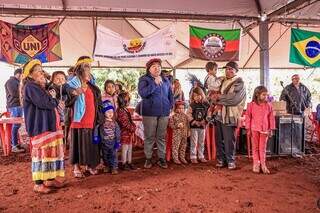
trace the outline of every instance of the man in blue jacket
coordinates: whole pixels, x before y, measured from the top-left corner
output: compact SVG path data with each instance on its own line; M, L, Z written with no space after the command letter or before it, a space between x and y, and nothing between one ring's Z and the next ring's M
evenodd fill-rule
M12 117L22 117L22 109L20 101L20 95L19 88L22 72L22 70L23 69L19 68L14 71L14 76L11 76L9 80L5 83L6 99L6 105L7 109L10 113L11 118ZM12 128L12 133L11 131L12 139L11 143L12 147L12 152L20 153L26 151L18 145L18 131L21 125L19 124L14 124Z
M158 153L158 159L159 157L158 165L162 168L168 168L165 158L166 154L166 134L169 116L171 109L173 105L173 95L170 81L165 77L161 75L161 59L151 59L146 65L147 73L139 78L138 90L139 94L142 98L141 107L141 115L143 116L144 134L144 150L146 158L144 168L152 168L152 160L151 162L153 147L155 142L157 143Z

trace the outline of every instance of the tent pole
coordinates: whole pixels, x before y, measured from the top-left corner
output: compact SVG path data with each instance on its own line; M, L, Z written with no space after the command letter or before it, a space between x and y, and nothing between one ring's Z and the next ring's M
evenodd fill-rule
M270 80L269 71L269 41L268 22L266 21L259 23L259 41L261 49L260 50L260 84L266 86L269 91L270 91L269 78Z

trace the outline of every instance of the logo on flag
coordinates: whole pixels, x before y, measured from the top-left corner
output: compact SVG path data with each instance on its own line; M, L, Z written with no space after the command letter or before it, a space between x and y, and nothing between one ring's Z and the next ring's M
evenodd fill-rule
M224 61L228 61L232 60L235 61L239 60L239 53L240 33L241 33L240 29L227 29L223 30L215 29L210 29L193 26L190 26L189 30L190 34L189 46L190 48L189 53L190 57L200 59L207 60Z
M221 56L223 53L225 49L226 43L223 37L218 34L214 33L211 33L207 35L202 39L202 48L207 57L210 58L214 59Z
M130 39L129 44L124 44L123 46L125 51L127 51L129 53L137 53L141 51L145 46L146 42L145 42L140 38L136 38L131 40Z
M300 64L305 66L320 67L320 33L308 31L297 29L291 29L291 39L290 58L290 62Z

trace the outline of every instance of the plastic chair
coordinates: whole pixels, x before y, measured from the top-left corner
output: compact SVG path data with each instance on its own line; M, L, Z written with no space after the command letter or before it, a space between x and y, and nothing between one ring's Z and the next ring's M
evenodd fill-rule
M320 126L319 121L316 120L316 112L313 112L308 116L312 123L313 129L311 135L310 143L311 142L313 141L314 134L317 133L318 137L318 142L320 142Z

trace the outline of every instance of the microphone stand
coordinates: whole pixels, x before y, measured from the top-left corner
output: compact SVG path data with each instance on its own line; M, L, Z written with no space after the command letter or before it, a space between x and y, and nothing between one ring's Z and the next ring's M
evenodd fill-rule
M298 107L297 107L295 102L294 102L292 97L290 96L289 91L285 88L287 87L284 87L282 82L281 81L281 85L285 93L289 99L290 103L291 110L291 114L290 131L291 137L290 137L291 153L291 157L295 157L293 155L293 137L294 121L294 108L298 109Z

